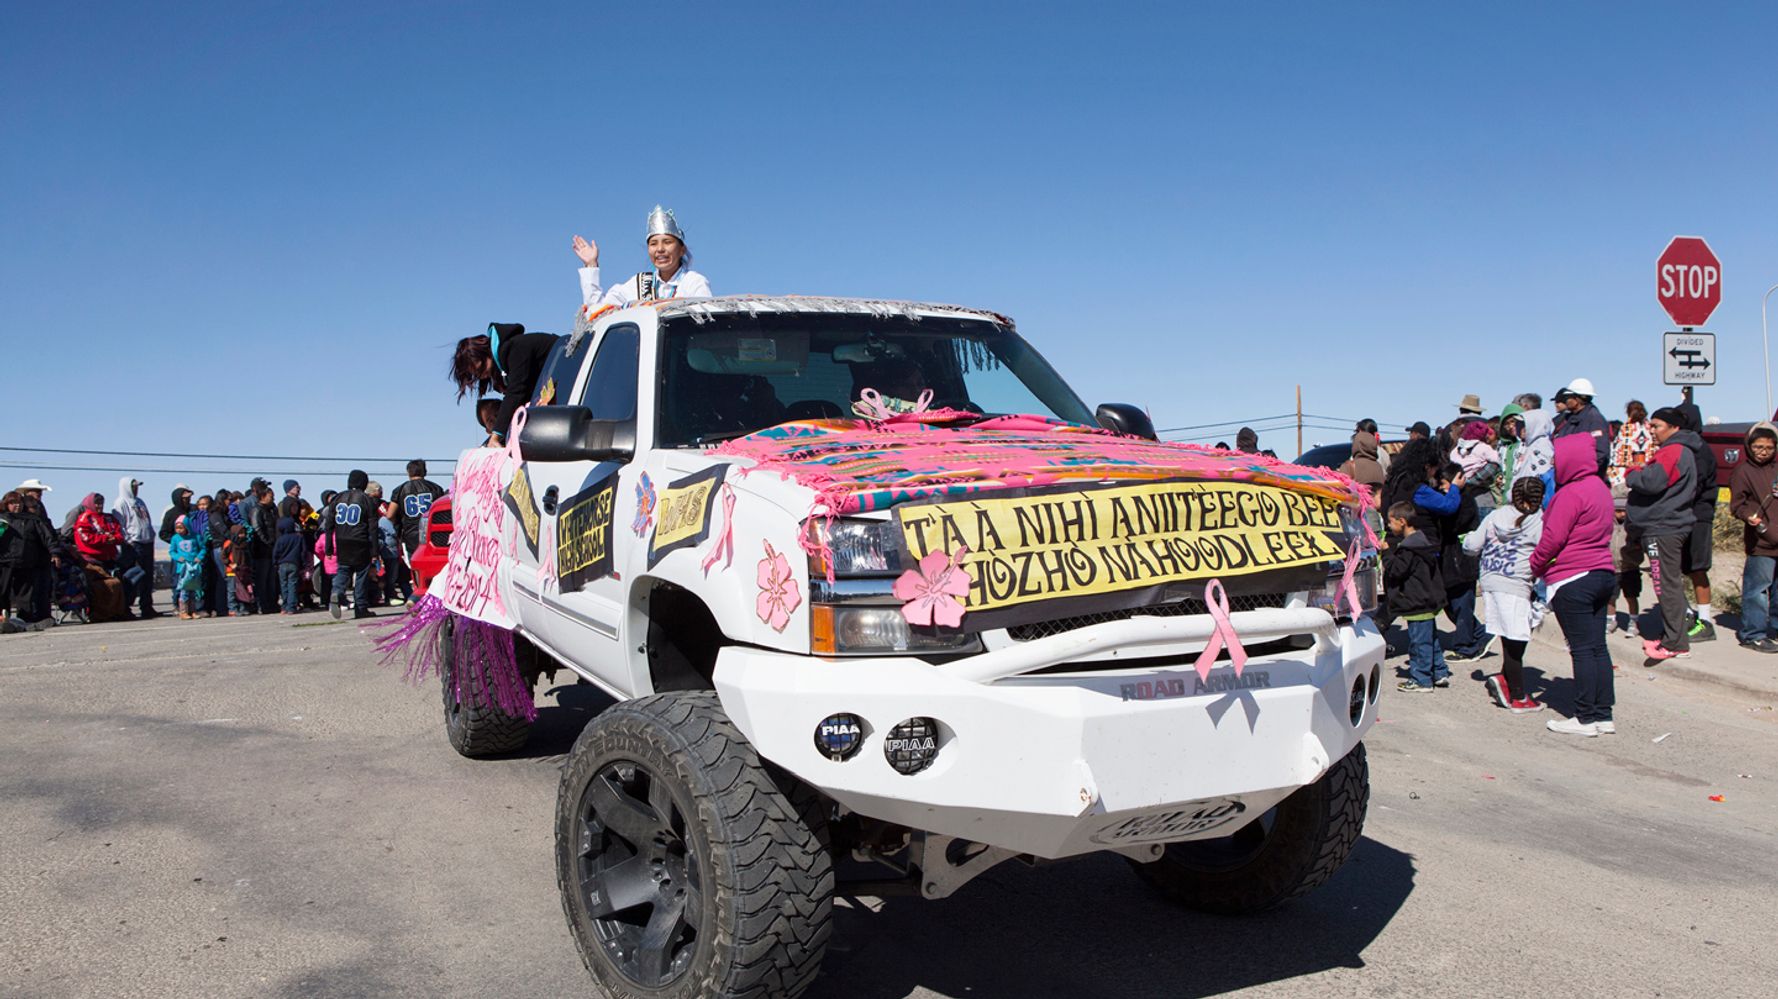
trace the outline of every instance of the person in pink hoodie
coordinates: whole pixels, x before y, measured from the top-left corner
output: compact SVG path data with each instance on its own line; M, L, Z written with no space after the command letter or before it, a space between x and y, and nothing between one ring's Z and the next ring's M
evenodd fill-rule
M1606 643L1606 614L1615 584L1612 550L1614 506L1610 488L1599 472L1593 438L1576 434L1554 441L1555 496L1544 516L1542 535L1529 561L1533 575L1547 583L1547 601L1564 634L1570 650L1577 691L1573 718L1551 720L1546 726L1553 732L1589 737L1616 733L1612 710L1615 699L1612 666Z

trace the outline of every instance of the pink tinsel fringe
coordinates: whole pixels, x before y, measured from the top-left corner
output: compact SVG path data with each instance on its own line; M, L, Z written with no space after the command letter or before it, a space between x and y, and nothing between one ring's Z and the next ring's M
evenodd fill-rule
M535 720L537 712L532 692L517 666L513 635L509 630L450 612L437 598L428 595L391 626L367 628L384 666L402 660L404 681L418 685L430 674L444 675L440 649L446 624L454 625L455 698L464 704L466 689L469 703L492 704L509 716Z

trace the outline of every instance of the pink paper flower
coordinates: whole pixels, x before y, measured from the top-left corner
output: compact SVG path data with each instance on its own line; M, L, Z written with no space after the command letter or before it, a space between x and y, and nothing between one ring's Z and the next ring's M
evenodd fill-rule
M893 596L904 601L902 612L906 620L913 625L955 628L960 626L964 610L963 598L969 593L973 580L962 562L969 549L960 546L953 554L934 550L920 560L917 570L908 570L899 577L893 587Z
M788 559L765 541L765 556L757 565L757 583L759 591L756 601L756 612L759 618L777 631L782 632L788 624L792 614L802 602Z

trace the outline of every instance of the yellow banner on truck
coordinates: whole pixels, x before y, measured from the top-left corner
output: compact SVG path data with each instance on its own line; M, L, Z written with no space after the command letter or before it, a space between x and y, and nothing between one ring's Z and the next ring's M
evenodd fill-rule
M894 508L909 566L933 551L968 550L962 561L973 582L964 603L966 613L992 612L1038 601L1125 593L1183 581L1233 577L1336 560L1346 556L1339 501L1302 491L1244 482L1164 481L1094 489L983 494L978 498L903 505ZM1117 600L1106 606L1140 606L1143 600Z

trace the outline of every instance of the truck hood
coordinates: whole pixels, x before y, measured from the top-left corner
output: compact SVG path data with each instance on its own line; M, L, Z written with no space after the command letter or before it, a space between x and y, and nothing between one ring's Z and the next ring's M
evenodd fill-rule
M1361 504L1368 493L1349 477L1331 469L1296 466L1265 456L1170 442L1158 442L1038 416L1003 416L963 426L944 426L942 414L910 414L888 421L821 420L786 423L721 445L705 457L736 459L747 485L784 506L795 507L796 500L758 481L771 478L801 487L811 515L839 516L880 511L913 500L962 497L981 492L1073 483L1082 485L1171 480L1241 481L1318 494L1346 503Z

